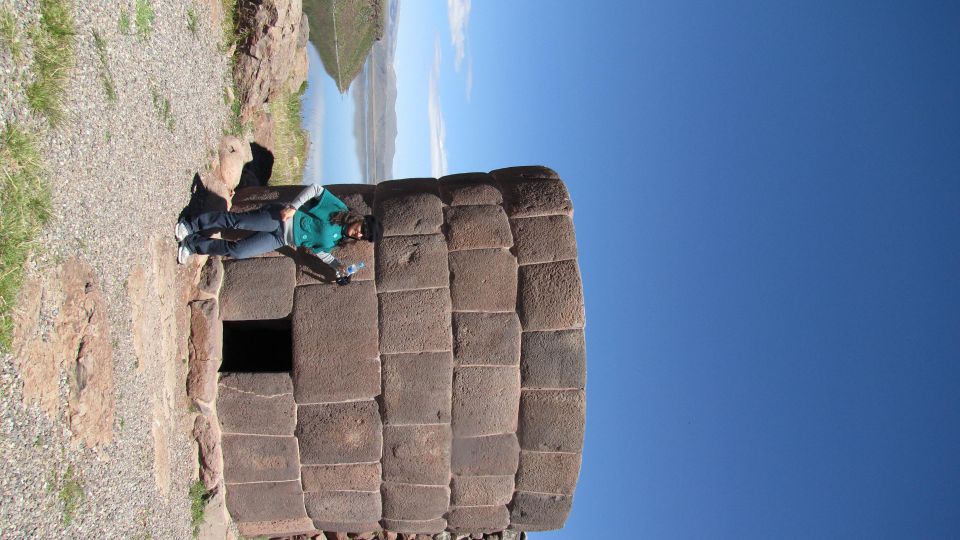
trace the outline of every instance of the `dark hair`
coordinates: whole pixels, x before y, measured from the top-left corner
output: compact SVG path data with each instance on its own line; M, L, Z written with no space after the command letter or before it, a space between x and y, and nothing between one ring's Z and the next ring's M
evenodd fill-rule
M358 222L362 223L364 219L364 216L352 210L345 211L337 212L330 215L330 223L343 226L344 232L336 245L341 246L354 242L355 238L349 237L346 233L346 228Z
M330 223L341 225L344 229L357 223L361 224L364 239L371 242L379 241L382 236L383 228L378 219L372 215L364 215L352 210L348 210L330 214ZM338 243L340 246L354 242L357 239L347 236L345 230Z
M364 217L363 229L363 234L364 238L371 242L379 242L383 235L383 226L379 219L372 215L368 215Z

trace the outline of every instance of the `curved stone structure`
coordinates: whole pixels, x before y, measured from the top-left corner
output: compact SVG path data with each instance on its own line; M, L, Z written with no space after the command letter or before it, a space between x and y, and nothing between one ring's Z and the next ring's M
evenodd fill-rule
M369 265L347 286L330 285L324 268L305 255L224 262L220 317L226 322L284 320L293 342L290 373L221 373L217 405L221 425L227 507L244 534L291 534L316 530L350 532L374 531L483 533L504 530L560 529L566 520L579 471L585 419L585 379L584 310L570 199L563 183L553 170L542 167L520 167L433 179L396 180L378 184L329 186L348 206L380 216L386 235L375 247L363 241L345 248L337 255L348 261L363 260ZM238 191L235 210L292 197L300 187Z

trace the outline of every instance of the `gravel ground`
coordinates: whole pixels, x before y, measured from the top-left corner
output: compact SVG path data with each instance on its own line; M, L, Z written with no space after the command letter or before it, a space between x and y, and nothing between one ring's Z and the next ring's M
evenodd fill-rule
M154 478L153 413L148 395L154 382L150 370L137 369L131 330L131 304L125 284L135 263L158 267L155 257L175 257L175 243L169 238L177 215L187 202L192 175L208 163L225 125L228 109L222 100L228 67L226 56L217 49L222 36L218 22L211 22L210 3L186 1L152 2L155 12L154 27L148 39L121 34L118 23L122 6L133 15L134 1L74 0L73 9L77 29L75 59L66 96L67 121L54 130L27 109L23 91L30 79L28 59L17 65L6 48L0 46L0 125L13 121L30 126L40 137L53 195L53 219L39 242L44 247L27 272L37 276L64 258L78 255L94 269L107 302L114 353L115 418L112 444L96 449L71 447L71 435L61 407L58 418L49 418L35 406L22 403L22 384L12 356L4 353L0 367L0 538L190 538L188 489L196 473L196 459L187 428L190 414L183 399L176 402L179 409L170 437L171 486L168 495L157 490ZM58 490L69 465L84 489L76 516L67 524ZM118 96L116 103L108 102L101 78L101 66L93 38L94 30L106 40L108 62ZM22 30L39 19L37 1L0 0L0 7L15 13ZM154 94L168 100L175 124L172 130L162 123L154 106ZM187 29L188 9L196 10L200 21L196 35ZM166 252L148 249L159 238L165 238ZM59 381L62 402L67 402L66 376ZM48 324L54 314L42 312L41 325ZM38 332L57 332L48 326Z

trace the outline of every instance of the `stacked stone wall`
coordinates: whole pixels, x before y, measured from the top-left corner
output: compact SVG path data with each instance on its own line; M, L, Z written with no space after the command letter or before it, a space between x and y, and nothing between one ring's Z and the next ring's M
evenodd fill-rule
M373 186L329 186L351 209L377 214L384 226L384 238L374 246L363 241L338 249L335 255L347 261L365 260L367 267L347 286L332 285L329 273L308 254L224 262L219 316L224 320L290 319L293 353L291 373L221 374L217 399L221 427L228 509L245 534L290 534L313 531L367 532L381 529L409 533L484 533L505 530L543 530L563 527L579 472L585 413L584 308L569 194L556 173L543 167L520 167L440 178L390 181ZM300 189L296 187L239 192L233 209L246 211L266 203L290 201Z

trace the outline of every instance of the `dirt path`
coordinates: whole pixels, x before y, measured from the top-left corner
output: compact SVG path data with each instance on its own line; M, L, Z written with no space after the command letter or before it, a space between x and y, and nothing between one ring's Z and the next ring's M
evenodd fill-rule
M54 130L27 108L23 89L29 84L29 66L0 49L1 123L18 122L39 134L53 198L53 217L41 237L19 300L19 322L12 351L0 359L0 528L1 538L191 538L189 487L196 477L196 451L190 437L193 415L185 395L187 307L197 268L176 266L172 226L188 199L192 175L206 166L224 128L229 110L223 99L228 70L227 56L219 49L222 38L219 1L146 2L153 14L148 32L122 31L123 11L134 20L136 1L85 0L72 2L77 31L75 60L66 95L67 121ZM0 0L0 8L13 11L22 30L37 22L39 13L36 1ZM117 97L110 98L103 79L108 71ZM106 43L100 54L94 32Z

